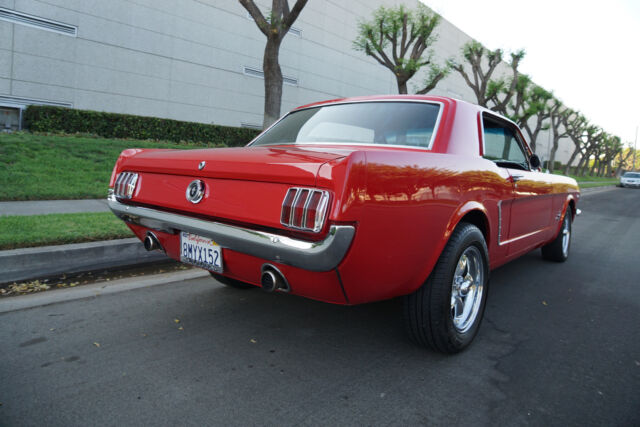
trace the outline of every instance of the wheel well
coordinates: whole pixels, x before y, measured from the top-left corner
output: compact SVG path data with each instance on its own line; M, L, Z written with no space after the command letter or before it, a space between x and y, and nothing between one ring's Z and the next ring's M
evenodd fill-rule
M571 209L572 215L572 220L575 219L576 209L575 205L575 201L574 200L570 200L569 203L569 208Z
M461 219L459 223L466 222L474 225L479 228L483 235L485 239L487 246L489 246L490 236L489 232L489 228L487 219L485 215L482 211L478 210L472 210L464 215Z

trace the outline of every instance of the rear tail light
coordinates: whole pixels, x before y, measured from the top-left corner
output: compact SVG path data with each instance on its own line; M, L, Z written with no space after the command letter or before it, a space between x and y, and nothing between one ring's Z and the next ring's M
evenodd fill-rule
M138 174L130 172L123 172L118 175L114 187L114 193L116 197L124 199L131 199L135 191L138 180Z
M289 189L283 201L281 213L281 223L285 226L306 231L311 231L316 233L322 230L329 202L329 194L327 191L304 188L294 188Z

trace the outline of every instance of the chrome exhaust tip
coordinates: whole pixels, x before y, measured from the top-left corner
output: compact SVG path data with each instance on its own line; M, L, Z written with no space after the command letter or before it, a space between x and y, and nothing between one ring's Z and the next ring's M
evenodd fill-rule
M157 237L154 233L148 231L143 241L144 248L148 251L152 251L158 249L163 250L163 249Z
M262 270L261 279L261 288L266 292L273 292L277 290L288 292L290 291L290 287L283 274L274 266L270 264L264 264L261 269Z
M272 292L279 287L278 284L278 278L272 270L267 270L262 273L261 280L261 285L262 289L266 292Z

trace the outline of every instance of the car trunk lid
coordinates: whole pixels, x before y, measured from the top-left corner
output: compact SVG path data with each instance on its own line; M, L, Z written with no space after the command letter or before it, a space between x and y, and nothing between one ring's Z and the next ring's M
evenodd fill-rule
M322 164L348 155L350 151L337 149L318 149L287 146L277 147L253 147L186 150L145 150L126 160L122 163L120 170L200 177L209 178L267 182L309 186L315 186L317 172Z

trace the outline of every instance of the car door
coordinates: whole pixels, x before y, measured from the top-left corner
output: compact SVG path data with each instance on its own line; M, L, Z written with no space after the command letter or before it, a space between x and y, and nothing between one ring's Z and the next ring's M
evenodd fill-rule
M516 256L530 250L547 239L552 221L552 182L545 174L531 168L527 149L519 129L513 123L488 113L483 113L482 119L483 129L483 157L492 160L500 167L505 169L508 174L512 187L511 197L507 200L502 200L500 204L500 221L508 221L509 226L504 234L500 236L499 245L508 245L507 256Z

